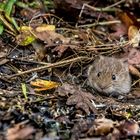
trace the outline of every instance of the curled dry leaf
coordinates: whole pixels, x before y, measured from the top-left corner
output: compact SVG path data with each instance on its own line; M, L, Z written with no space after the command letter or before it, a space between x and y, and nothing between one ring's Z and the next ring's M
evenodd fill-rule
M54 25L42 24L43 25L39 26L35 29L37 32L50 31L55 31L55 26Z
M88 113L89 115L90 111L94 113L96 112L96 110L94 106L93 105L91 100L93 100L94 99L95 101L95 98L91 93L82 91L82 90L75 86L65 83L60 87L58 87L57 92L60 94L58 95L65 96L69 94L73 94L68 98L67 103L67 105L76 105L76 108L79 108L85 111L87 115Z
M124 29L125 28L126 28L128 32L129 43L134 47L138 47L139 45L140 39L140 35L139 30L140 26L139 22L138 22L136 17L129 12L120 12L118 15L121 20L125 25Z
M128 31L129 43L134 47L138 47L140 42L140 32L136 26L133 25L129 27Z
M119 13L118 14L118 15L122 22L126 25L127 29L132 25L137 25L137 20L135 16L128 12L121 12Z
M56 82L44 80L38 79L35 80L37 81L32 81L29 83L33 86L39 87L34 89L36 90L34 91L41 91L55 88L59 86L61 84Z
M140 77L140 73L138 69L131 65L129 65L129 69L130 73L139 77Z
M104 118L100 118L102 119L96 119L94 122L92 127L88 130L87 134L91 136L100 135L105 135L112 131L112 130L116 124L117 123L112 121L112 120Z

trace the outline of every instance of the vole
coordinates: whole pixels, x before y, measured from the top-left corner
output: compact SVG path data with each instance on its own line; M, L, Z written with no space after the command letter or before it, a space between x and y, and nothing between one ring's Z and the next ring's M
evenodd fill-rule
M99 56L93 63L93 64L90 65L88 69L88 79L91 87L92 87L97 91L106 95L111 95L115 94L115 96L118 95L123 94L123 95L129 92L131 88L131 77L129 73L129 71L128 64L122 61L124 60L120 59L119 59L112 57Z

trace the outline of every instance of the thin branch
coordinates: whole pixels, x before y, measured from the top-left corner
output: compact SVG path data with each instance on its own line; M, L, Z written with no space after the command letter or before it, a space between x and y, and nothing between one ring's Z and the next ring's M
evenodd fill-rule
M79 57L71 59L58 62L54 63L51 63L47 65L36 68L35 68L25 71L15 74L8 76L5 77L9 79L14 77L23 75L28 74L32 72L37 72L45 70L49 68L53 68L67 65L71 63L78 62L84 60L88 60L92 58L84 57Z

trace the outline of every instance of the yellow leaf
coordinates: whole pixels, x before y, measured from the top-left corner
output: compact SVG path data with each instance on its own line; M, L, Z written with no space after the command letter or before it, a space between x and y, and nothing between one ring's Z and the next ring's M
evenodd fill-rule
M31 35L23 34L25 35L22 34L21 36L21 34L17 36L16 37L17 42L20 42L18 44L22 46L26 46L32 43L35 39L35 37Z
M27 26L22 26L20 29L20 34L16 36L16 40L18 44L22 46L26 46L30 44L34 41L35 41L35 37L34 36L31 32L32 28Z
M55 26L53 25L42 24L42 25L36 28L37 33L38 32L49 31L54 31L55 30Z
M39 87L34 89L37 91L42 91L50 89L56 88L61 85L60 84L60 83L55 82L51 81L44 80L38 79L35 80L37 81L32 81L29 83L33 86Z
M20 28L20 32L21 30L23 32L32 30L32 28L28 26L21 26Z

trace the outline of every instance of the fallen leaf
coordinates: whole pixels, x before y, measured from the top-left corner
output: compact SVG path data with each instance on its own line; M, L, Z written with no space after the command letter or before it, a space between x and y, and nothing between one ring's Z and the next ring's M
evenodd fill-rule
M52 31L56 30L55 29L55 26L54 25L42 24L39 26L34 29L32 27L26 26L22 26L20 29L20 34L16 36L17 43L22 46L26 46L30 44L35 41L36 38L40 37L40 40L44 39L39 36L41 34L42 36L43 32ZM47 40L49 40L48 38Z
M50 31L55 31L55 26L53 25L43 24L41 25L35 29L37 32Z
M47 90L51 89L56 88L61 85L60 84L60 83L55 82L51 81L43 80L39 79L36 79L36 81L32 81L29 83L33 86L39 87L34 89L36 90L34 91L40 91Z
M131 65L129 65L129 69L130 73L136 76L140 77L140 73L138 69Z
M125 120L121 122L120 123L119 128L118 128L121 132L122 134L129 135L133 135L138 133L139 127L138 123L133 120Z
M22 124L17 124L13 127L8 129L7 132L6 139L9 140L19 140L24 139L24 140L29 138L30 135L35 132L34 128L30 126L22 126Z
M135 48L131 49L129 54L128 57L128 63L131 65L140 65L140 51L137 49L133 49Z
M140 42L140 32L136 26L133 25L129 27L128 32L128 36L130 45L132 45L134 47L138 47Z
M116 124L117 123L109 119L103 118L100 119L96 119L94 122L92 127L88 130L87 134L91 136L96 136L94 135L98 136L101 135L105 135L112 131L112 130Z
M35 36L42 41L46 42L48 46L49 45L53 45L55 43L59 42L61 44L68 44L70 42L70 38L66 38L62 35L55 32L56 31L52 31L48 30L50 31L44 31L40 32L34 31Z
M16 36L16 40L18 44L22 46L26 46L32 43L35 39L34 35L31 33L32 28L27 26L22 26L20 29L20 34Z
M87 92L85 92L77 88L78 87L65 83L67 84L64 84L60 87L57 89L57 92L64 95L64 94L67 95L70 93L71 94L72 94L68 99L66 103L68 105L76 105L76 108L79 108L86 112L87 115L88 113L89 115L90 111L94 113L96 112L96 110L92 103L92 100L95 99L93 95L91 93Z
M119 13L118 14L118 15L122 22L126 25L127 29L132 25L137 25L137 20L135 16L131 14L129 13L131 12L121 12Z

